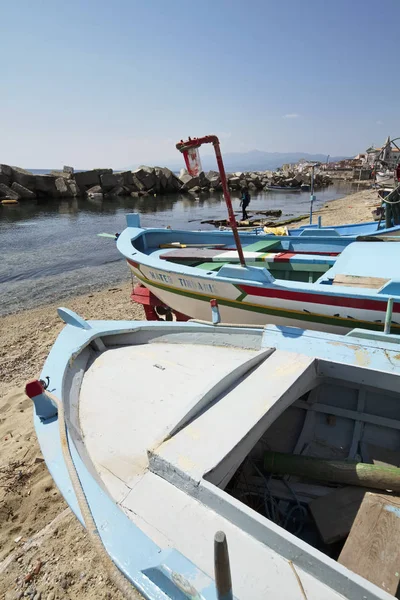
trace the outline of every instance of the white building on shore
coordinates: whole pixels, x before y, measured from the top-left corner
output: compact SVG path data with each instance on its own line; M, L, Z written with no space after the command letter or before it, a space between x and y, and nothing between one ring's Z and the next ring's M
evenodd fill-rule
M393 170L396 168L400 161L400 150L391 144L390 136L389 135L383 146L379 148L370 147L366 150L365 155L365 162L366 166L373 167L376 161L381 161L385 163L388 169Z

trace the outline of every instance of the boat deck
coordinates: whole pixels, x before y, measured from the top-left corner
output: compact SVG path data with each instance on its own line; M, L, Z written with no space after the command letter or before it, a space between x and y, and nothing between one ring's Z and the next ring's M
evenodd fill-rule
M155 580L170 566L169 557L187 559L199 569L192 584L203 591L214 578L213 539L217 529L227 534L235 597L245 600L283 597L298 600L304 587L308 600L355 598L389 600L390 596L316 549L307 537L298 537L237 492L245 466L255 467L267 451L343 458L375 453L400 454L400 425L398 383L398 343L393 336L359 338L365 331L347 339L293 328L216 328L197 323L179 325L94 321L87 322L65 309L61 312L67 324L46 363L42 376L50 373L56 396L62 391L68 432L74 447L72 452L91 510L98 514L98 503L108 501L111 506L99 513L98 531L107 538L107 550L124 569L132 569L129 553L116 545L128 541L123 533L113 539L115 501L129 520L139 528L140 544L157 545L149 567L140 560L140 576ZM58 436L58 423L52 419L35 422L48 467L73 508L75 502L65 465L62 475L54 439ZM39 416L55 406L43 406L41 394L35 402ZM266 484L279 488L280 480L268 478L261 485L264 501ZM180 560L177 572L185 578L186 568ZM62 352L62 368L52 372ZM305 485L299 483L303 499Z
M198 395L200 399L210 387L256 354L256 350L197 345L194 358L191 344L152 343L110 349L96 357L86 372L81 387L79 417L86 447L96 469L106 483L120 487L120 491L115 494L118 501L136 484L148 467L147 450L155 448L186 415L190 410Z
M156 343L115 347L95 356L88 366L81 385L79 416L85 447L105 487L131 520L162 548L174 548L187 557L210 577L214 576L212 545L215 532L222 529L227 535L235 596L245 599L277 598L285 580L284 598L290 600L298 600L300 592L298 581L289 562L265 543L264 534L258 539L247 532L237 523L195 497L194 491L206 473L219 466L213 478L228 480L265 425L265 415L282 398L281 410L296 398L298 390L294 383L305 374L305 385L314 374L312 358L285 352L275 352L270 348L230 348L223 345L200 345ZM309 600L338 600L339 594L301 568L295 567ZM204 481L217 501L219 493L224 494L213 482ZM255 572L268 573L268 577L252 577ZM173 478L180 473L185 475L178 484ZM242 441L250 430L252 434L243 447ZM232 448L236 448L233 463L230 457ZM260 518L260 533L264 529ZM247 509L241 504L240 511Z

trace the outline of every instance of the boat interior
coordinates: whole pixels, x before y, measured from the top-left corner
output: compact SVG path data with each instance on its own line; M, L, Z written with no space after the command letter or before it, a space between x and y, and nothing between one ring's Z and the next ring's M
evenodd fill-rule
M353 561L373 543L367 521L354 533L357 514L365 504L366 494L384 495L386 505L392 507L393 532L384 524L384 547L391 548L392 538L399 535L398 516L400 500L394 491L383 491L378 475L360 483L358 476L359 464L400 467L400 395L396 370L399 359L398 345L351 338L337 340L337 336L288 328L269 327L247 331L194 327L190 330L178 329L172 335L160 327L102 336L100 342L87 346L68 366L64 379L67 425L83 460L89 465L95 477L133 521L164 546L172 545L212 576L209 552L202 552L206 536L219 527L228 533L234 565L239 559L244 569L254 570L253 543L257 545L257 557L267 565L273 551L288 559L293 553L294 536L351 569L369 578ZM328 460L333 460L347 476L334 475L330 481L321 475ZM294 460L314 459L304 473ZM375 572L382 566L380 557L375 555ZM183 535L186 527L190 527L190 536ZM206 516L206 510L213 511L212 519ZM392 562L382 550L383 559Z
M381 293L400 294L400 285L393 276L397 269L400 277L400 271L395 258L396 242L375 243L370 241L350 243L343 238L334 238L325 240L278 236L274 238L254 235L249 235L241 239L246 265L266 268L275 279L349 287L360 289L375 289ZM224 266L239 265L239 257L232 235L202 232L178 232L180 241L176 241L177 232L168 232L147 231L131 241L135 249L160 261L160 267L167 267L169 263L202 270L204 274L214 276L225 275Z
M262 235L247 235L242 237L242 246L247 266L254 266L265 267L275 278L289 280L307 282L315 282L319 277L333 266L337 257L349 242L338 238L331 242L309 241L300 238L280 237L276 236L276 239L266 238ZM132 241L134 248L163 262L178 264L188 267L195 267L203 271L207 274L217 274L224 265L240 264L234 240L232 234L226 234L202 232L147 232Z

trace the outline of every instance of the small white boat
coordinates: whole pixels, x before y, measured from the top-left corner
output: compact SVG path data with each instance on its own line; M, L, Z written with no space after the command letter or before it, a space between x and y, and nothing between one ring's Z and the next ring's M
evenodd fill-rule
M381 185L386 184L394 184L394 176L393 171L387 170L385 171L378 171L376 174L375 179L376 177L376 182Z
M216 327L199 323L168 323L86 321L65 308L58 312L67 325L56 340L43 368L41 381L30 382L25 389L35 404L35 425L43 456L60 491L97 546L113 578L121 589L130 582L149 600L185 599L306 600L390 600L397 584L398 510L393 494L386 500L387 512L383 511L385 532L378 548L374 545L382 524L379 515L365 527L359 546L363 554L358 563L343 554L354 533L347 509L345 525L340 507L325 516L329 531L348 539L343 549L320 540L328 535L311 505L348 490L341 482L275 474L277 466L271 465L271 452L298 460L335 459L370 463L382 456L396 468L400 446L400 349L397 337L357 330L347 337L283 327L250 328ZM213 542L216 532L223 531L228 543L230 566L225 559L223 569L217 553L214 570ZM355 483L358 491L367 489L361 479ZM217 549L224 536L217 534Z

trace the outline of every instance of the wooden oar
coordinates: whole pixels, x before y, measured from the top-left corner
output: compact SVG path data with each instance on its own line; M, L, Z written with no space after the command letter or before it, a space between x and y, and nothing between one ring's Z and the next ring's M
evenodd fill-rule
M110 238L115 240L116 238L116 234L102 233L98 233L97 236L106 238Z
M186 244L178 242L170 242L172 243L161 244L160 243L159 248L165 249L166 248L224 248L226 244L216 244L212 243L206 244Z
M338 483L400 492L400 468L368 464L353 461L333 460L313 457L268 451L264 455L264 467L267 472L282 475L294 475L320 481Z

